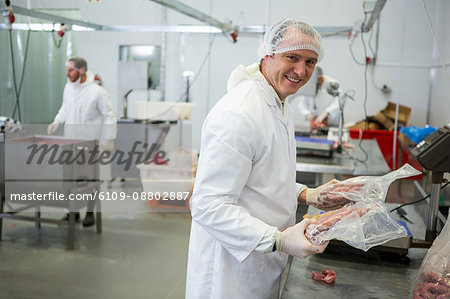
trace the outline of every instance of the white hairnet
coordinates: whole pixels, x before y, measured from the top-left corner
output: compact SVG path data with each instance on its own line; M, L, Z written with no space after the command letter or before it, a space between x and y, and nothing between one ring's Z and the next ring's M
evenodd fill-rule
M262 59L267 55L272 56L270 55L296 50L311 50L318 54L318 62L323 58L324 52L320 34L311 26L303 22L291 19L284 19L274 24L264 35L264 39L257 52L259 58Z

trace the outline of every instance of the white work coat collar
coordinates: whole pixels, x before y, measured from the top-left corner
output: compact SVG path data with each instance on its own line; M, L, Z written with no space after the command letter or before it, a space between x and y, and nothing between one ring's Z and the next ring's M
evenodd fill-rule
M229 91L238 85L242 82L249 79L252 80L256 80L261 82L263 88L273 97L264 97L267 104L270 106L279 108L279 111L274 114L279 119L287 126L288 115L287 117L288 109L288 105L287 101L281 102L280 98L272 86L268 82L260 70L260 63L255 63L248 66L240 65L232 72L229 78L227 85L227 90Z

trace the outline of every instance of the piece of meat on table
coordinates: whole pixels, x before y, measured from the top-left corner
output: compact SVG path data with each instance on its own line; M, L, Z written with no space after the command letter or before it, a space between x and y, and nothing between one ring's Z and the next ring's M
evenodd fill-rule
M324 275L315 271L312 271L312 276L313 280L320 281L324 278Z
M359 217L360 217L367 213L369 209L357 207L353 206L349 206L325 213L319 218L314 222L310 224L306 227L305 234L306 238L312 243L317 245L322 244L321 235L330 229L334 225L346 217L353 213L357 213Z
M312 271L312 279L318 281L323 281L326 283L330 284L334 282L335 280L335 273L333 270L329 269L322 269L322 274L314 271Z

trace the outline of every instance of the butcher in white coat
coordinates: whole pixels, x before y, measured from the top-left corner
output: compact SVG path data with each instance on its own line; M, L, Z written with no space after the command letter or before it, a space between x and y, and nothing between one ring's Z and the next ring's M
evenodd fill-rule
M301 258L323 252L328 243L317 246L310 243L304 236L305 227L314 220L306 219L297 224L295 217L298 202L316 204L318 192L326 185L313 189L296 183L296 152L293 121L286 97L294 93L308 81L317 63L323 55L320 35L309 25L299 21L287 19L276 23L266 33L258 52L261 62L248 66L239 65L232 73L228 81L228 92L212 109L203 124L199 164L193 195L190 204L192 216L186 287L186 298L278 298L280 289L280 278L289 254Z
M107 93L105 89L93 81L96 76L87 70L87 61L80 57L71 57L66 64L66 75L68 79L64 89L62 105L54 119L53 123L48 126L47 133L50 135L56 132L60 124L64 124L64 137L88 140L98 140L101 147L101 151L108 151L112 153L117 129L117 120ZM93 210L94 206L94 201L88 201L86 217L83 222L83 226L90 226L94 225L95 221ZM109 170L110 165L100 165L100 178L103 180ZM80 216L77 212L74 219L78 220ZM68 213L62 220L69 220Z

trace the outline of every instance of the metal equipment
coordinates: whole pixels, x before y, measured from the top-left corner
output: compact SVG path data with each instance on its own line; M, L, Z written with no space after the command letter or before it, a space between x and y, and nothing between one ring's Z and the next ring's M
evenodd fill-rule
M339 105L339 110L340 114L339 114L338 135L338 140L337 151L338 153L342 153L342 140L343 120L344 115L343 112L343 107L344 105L341 100L339 87L339 83L335 81L329 81L325 83L325 88L328 94L332 96L337 98Z
M140 179L140 172L136 165L138 157L138 152L142 152L142 157L147 157L151 160L164 143L171 126L177 124L177 121L151 121L147 119L140 120L128 118L129 119L119 119L117 123L117 136L115 140L114 148L125 153L134 153L136 150L136 154L130 154L131 164L129 167L125 167L123 162L115 160L111 163L112 181L117 178L124 179Z
M343 132L344 114L344 108L346 101L347 98L354 100L353 96L347 91L348 92L343 92L340 90L340 86L338 82L336 81L329 81L325 83L325 88L328 94L329 94L337 99L339 106L339 110L340 114L339 114L338 137L338 141L337 150L335 150L339 153L342 153Z
M450 146L450 129L446 128L440 128L416 145L417 146L411 150L411 154L416 158L425 169L432 171L432 187L426 233L426 241L432 242L436 236L436 227L439 204L440 186L443 181L443 174L450 171L450 154L449 150Z
M150 0L154 2L196 19L207 25L155 25L145 26L133 25L129 26L125 25L105 25L88 22L76 19L68 18L53 14L45 13L35 9L30 9L15 5L2 6L10 0L0 0L0 10L6 19L4 23L0 22L0 30L22 30L45 31L60 30L63 23L73 31L104 31L127 32L133 32L146 33L144 32L178 33L182 32L200 34L222 34L229 35L234 42L238 34L253 34L257 35L264 34L269 27L266 25L235 26L229 21L222 22L202 12L179 1L169 0ZM324 36L331 35L347 35L352 30L353 26L316 26L315 29ZM12 24L11 20L14 15L12 11L18 15L23 15L42 20L48 20L48 23L37 22L17 23Z
M0 141L2 141L7 137L5 136L12 137L24 136L23 128L20 122L13 119L9 117L4 116L0 116Z
M299 156L308 155L326 157L331 157L333 153L333 147L334 141L329 140L320 138L314 138L297 136L295 137L296 141L297 155Z
M95 140L91 141L52 136L33 135L24 137L7 139L0 143L1 194L0 213L0 241L2 222L3 218L12 218L36 222L36 227L40 228L40 223L67 224L67 222L53 219L41 218L41 210L47 208L65 208L71 212L75 212L87 205L87 201L73 200L67 200L70 194L88 194L99 190L100 183L99 176L99 163L93 162L98 155L98 146ZM75 216L70 212L68 236L68 248L73 250L73 241ZM97 221L97 233L101 233L101 217L99 200L95 200ZM18 213L34 208L35 217L18 215ZM64 196L65 200L58 199L59 195Z

